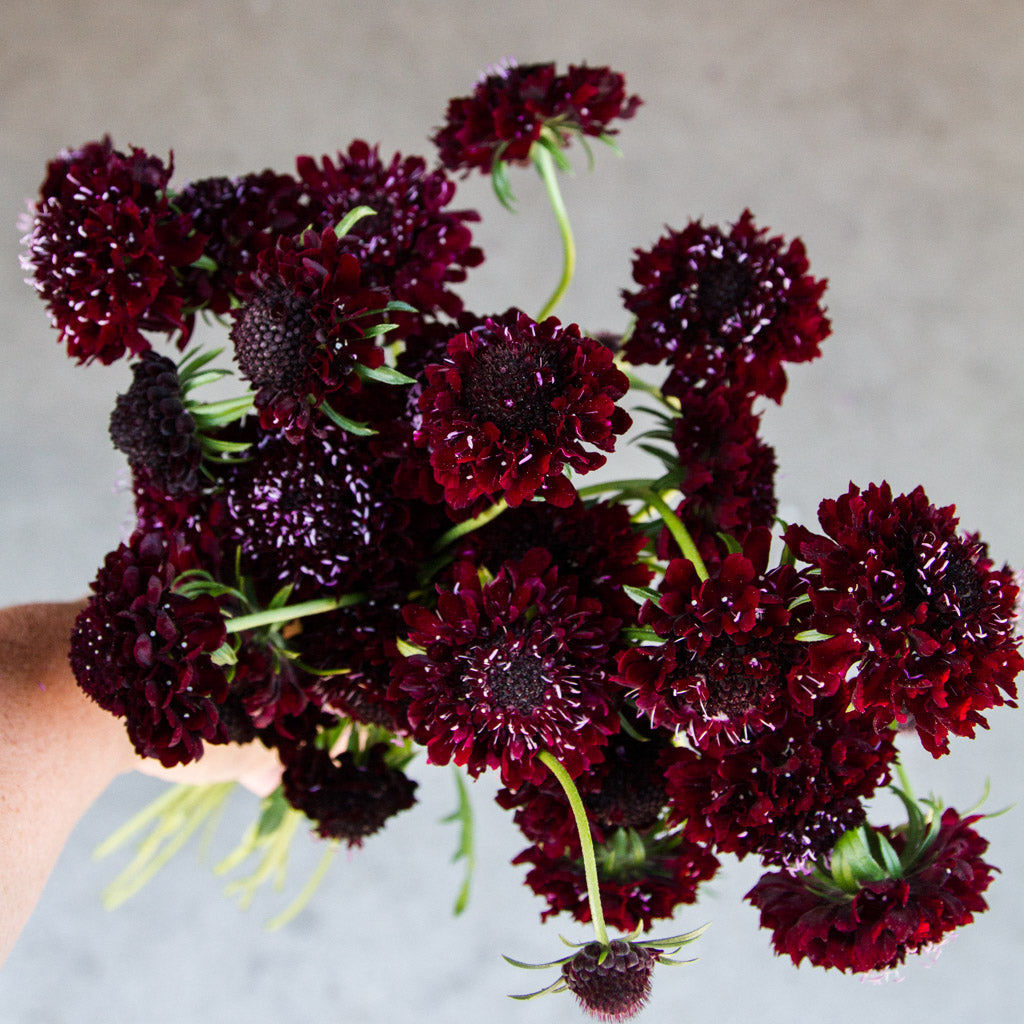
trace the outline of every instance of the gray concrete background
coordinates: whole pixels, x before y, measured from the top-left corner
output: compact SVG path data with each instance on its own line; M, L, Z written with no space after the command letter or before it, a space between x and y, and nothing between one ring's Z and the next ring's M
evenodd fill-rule
M886 477L898 491L923 483L934 502L958 504L964 527L981 532L996 558L1024 567L1021 325L1024 320L1024 6L1017 0L678 2L592 0L357 3L325 0L101 3L78 0L4 0L0 16L0 276L4 328L0 336L0 601L76 597L119 538L128 502L114 490L122 465L105 440L109 407L126 380L125 367L78 369L65 358L18 266L18 216L56 151L111 132L116 144L176 153L176 180L292 166L296 153L332 154L357 136L406 153L423 153L450 96L466 94L481 67L502 57L613 65L647 103L620 135L624 159L599 151L596 174L581 171L566 189L581 249L579 276L560 314L596 328L624 326L617 290L628 283L630 253L695 215L723 224L749 205L762 225L805 239L815 272L831 279L828 301L836 330L822 361L793 370L785 404L766 413L766 433L779 452L779 494L789 516L811 522L819 499ZM468 913L453 921L449 909L461 875L449 863L456 836L437 821L455 802L448 770L418 766L422 803L357 854L339 857L311 909L279 933L260 927L283 904L269 894L243 915L191 848L138 898L113 914L102 910L99 893L118 865L92 862L90 852L122 819L162 789L152 780L126 779L108 792L75 832L37 912L0 977L2 1024L139 1024L386 1021L574 1021L580 1018L567 995L522 1005L505 998L538 980L504 965L500 953L541 961L560 955L559 931L583 937L569 922L538 924L540 906L507 862L522 845L481 782L474 787L482 859ZM959 934L933 966L918 961L883 985L801 968L776 958L741 897L758 873L755 864L729 864L700 905L663 926L668 934L711 921L694 966L660 971L645 1021L876 1022L915 1020L1010 1022L1018 1019L1024 902L1024 807L983 825L1001 873L990 891L992 910ZM461 186L461 201L485 212L477 237L490 257L465 289L472 309L538 308L557 270L558 244L531 175L514 178L523 209L516 219L496 207L483 180ZM1021 801L1020 714L1003 708L977 742L959 741L942 763L916 752L906 758L917 784L964 810L992 780L991 810ZM255 804L239 796L219 832L221 853L238 837ZM298 842L293 887L320 857L314 842Z

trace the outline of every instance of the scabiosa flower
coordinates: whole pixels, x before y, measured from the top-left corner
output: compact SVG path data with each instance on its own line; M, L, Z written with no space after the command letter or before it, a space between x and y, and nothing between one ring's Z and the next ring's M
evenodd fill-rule
M445 501L456 510L469 507L479 500L503 497L514 507L536 496L562 507L572 504L576 492L562 473L566 467L585 473L604 464L605 456L584 447L584 443L612 452L616 438L632 424L629 415L615 404L627 391L628 379L614 366L612 354L597 342L581 335L575 324L563 328L554 317L539 324L515 309L449 340L445 362L426 367L427 385L418 401L423 418L415 443L429 448L436 481L445 488Z
M427 747L431 763L464 765L474 778L488 768L499 770L503 784L515 790L524 782L543 780L549 771L536 756L545 749L574 777L601 759L607 737L618 729L618 721L605 687L611 664L611 650L620 622L605 615L597 601L578 597L571 583L563 583L545 553L536 548L520 562L505 566L485 585L473 563L459 562L453 570L454 589L440 592L435 611L416 604L404 608L410 643L422 649L396 668L396 687L410 698L408 716L415 740Z
M574 994L582 1010L598 1020L605 1021L620 1021L634 1018L647 1003L651 989L651 977L659 951L622 940L612 940L607 947L597 942L590 942L562 967L562 974L567 988Z
M193 417L185 407L176 365L171 359L149 350L132 366L133 380L129 390L118 397L110 421L110 435L115 447L126 454L134 474L157 488L170 498L177 498L195 492L199 485L199 474L202 452Z
M389 767L386 760L387 744L375 744L367 751L356 754L346 751L334 757L329 752L307 742L289 753L282 781L286 797L291 805L304 813L315 823L318 834L325 838L345 841L350 848L361 846L365 838L379 831L392 816L415 805L414 792L418 785L397 768Z
M463 311L462 300L449 286L466 280L466 270L483 262L483 252L473 245L468 223L480 220L476 211L448 211L457 187L440 168L429 172L424 159L396 153L388 163L382 162L377 148L357 139L333 161L325 155L319 165L309 156L298 157L298 173L310 205L310 217L317 228L333 227L357 206L368 206L374 213L358 220L340 241L341 248L357 257L361 265L364 285L388 289L395 298L414 306L421 316L442 312L453 318Z
M140 756L158 758L165 767L201 758L204 742L223 743L230 738L217 710L229 693L227 676L211 657L226 640L225 621L216 600L206 595L187 599L172 588L181 570L194 567L176 546L175 539L160 533L139 534L107 556L92 585L93 596L77 618L71 639L70 662L79 686L104 709L125 720L128 735Z
M107 365L128 352L137 355L152 348L144 330L175 335L182 348L192 330L176 275L203 254L204 235L193 232L190 219L171 208L166 191L173 167L135 147L127 154L114 149L109 137L63 154L49 164L39 199L32 208L22 264L41 296L69 354L81 364L97 360Z
M888 780L896 752L892 736L878 734L866 718L847 711L848 698L841 692L834 697L816 700L814 718L792 713L772 729L764 730L743 744L711 745L699 753L684 748L666 772L667 793L673 813L669 821L685 823L685 834L696 842L713 844L718 851L735 853L740 859L753 852L767 864L800 865L829 851L842 834L864 821L863 801Z
M638 250L632 273L639 290L623 292L625 307L637 316L634 328L624 347L625 358L634 363L670 363L671 372L662 390L679 397L696 388L711 388L723 385L780 401L787 383L782 363L808 361L820 355L819 343L830 334L830 324L820 303L827 282L810 277L803 243L796 239L786 247L782 237L766 237L767 229L755 228L752 214L747 209L728 233L695 220L680 232L671 230L649 251Z
M852 484L845 496L822 502L818 518L826 536L814 534L802 527L791 527L785 536L790 548L818 571L811 593L817 615L816 628L835 635L847 630L860 646L860 663L853 696L856 708L871 714L880 730L895 722L914 725L924 746L936 757L948 751L948 735L973 736L976 726L988 727L982 712L997 705L1015 706L1015 678L1024 665L1015 635L1017 587L1009 568L995 569L979 536L960 534L954 506L939 508L930 503L922 488L894 497L888 483L862 490Z
M672 439L683 475L679 487L684 499L676 510L698 543L706 536L726 532L740 539L753 527L771 525L777 508L774 486L776 463L774 452L759 436L760 416L752 411L749 397L729 388L720 387L710 391L694 390L680 396L680 412L672 427Z
M446 114L446 124L432 137L443 165L453 170L491 172L495 161L524 162L546 126L564 146L573 132L596 137L615 133L611 121L631 118L642 101L636 96L626 97L624 77L608 68L570 67L566 74L558 76L554 62L519 65L509 58L483 73L471 96L451 99Z
M633 828L609 829L605 842L595 847L598 875L598 885L604 917L609 925L625 932L650 929L654 920L671 918L680 906L696 903L699 885L716 874L720 862L706 847L686 838L680 830L639 832ZM540 916L543 921L563 911L584 924L592 919L584 866L578 852L555 854L536 844L522 851L511 863L531 865L524 882L532 891L546 900L547 906Z
M870 972L891 969L903 963L907 956L932 945L988 908L983 896L996 869L982 859L989 843L971 826L981 815L962 817L952 808L943 811L940 826L929 842L912 843L908 830L877 829L875 843L884 842L902 865L896 873L877 860L867 878L843 877L843 884L827 869L807 874L780 872L765 874L745 897L761 912L760 926L771 930L776 953L790 956L796 965L805 958L816 966L854 972Z
M281 236L293 236L309 224L310 218L299 183L293 177L268 170L235 178L213 177L191 182L173 197L173 207L190 217L194 229L207 237L203 255L215 265L187 268L182 274L182 285L190 306L208 309L219 316L228 313L239 290L238 279L255 271L259 253L275 245Z
M381 587L396 567L415 561L414 534L410 533L408 504L395 499L389 489L390 469L374 457L364 438L355 437L328 423L319 436L310 434L302 443L292 444L282 432L265 435L255 447L252 458L241 464L225 489L226 512L231 524L229 533L241 551L243 571L257 579L272 580L276 586L293 584L297 595L311 596L321 588L338 593L372 584Z
M296 441L309 430L321 429L315 418L319 407L360 389L359 366L375 369L383 365L384 353L366 329L381 322L381 312L390 299L383 293L362 287L358 260L341 248L332 227L320 233L308 231L299 238L282 238L274 248L261 252L257 269L244 286L245 303L234 312L235 319L230 334L241 373L256 389L255 402L264 430L283 429Z
M471 532L459 542L458 557L470 559L479 565L497 565L523 557L531 548L540 547L548 551L562 576L576 576L580 593L598 597L604 607L624 621L635 619L638 607L623 589L628 586L639 587L648 585L654 573L637 559L647 540L634 526L626 505L608 502L587 504L578 498L564 509L532 501L507 510L491 522Z
M661 583L659 603L647 602L639 618L668 641L662 645L630 648L620 658L618 680L634 692L637 709L659 726L686 730L695 746L744 742L762 730L772 728L792 711L813 715L815 698L834 695L843 686L854 648L845 636L808 644L796 638L808 628L805 580L788 564L767 570L771 536L766 527L750 531L742 551L729 554L706 581L700 580L690 560L673 559Z

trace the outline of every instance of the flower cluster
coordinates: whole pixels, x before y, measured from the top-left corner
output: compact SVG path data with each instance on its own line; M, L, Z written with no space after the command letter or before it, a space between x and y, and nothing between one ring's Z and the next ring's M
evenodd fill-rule
M469 97L451 100L432 162L355 140L332 157L298 156L294 169L172 183L172 164L103 139L53 160L32 209L23 260L70 355L81 363L133 356L131 388L116 400L109 433L131 468L137 515L127 540L106 558L71 637L71 663L81 688L123 723L138 753L172 766L202 758L206 743L258 743L277 752L283 777L254 834L268 843L300 815L329 843L358 847L416 801L407 765L418 752L473 779L495 773L498 798L527 844L515 858L548 918L561 912L594 929L546 991L570 990L594 1017L623 1021L648 1001L653 967L696 936L638 937L693 905L726 856L758 858L769 871L748 895L779 953L846 971L885 970L973 919L992 876L976 821L909 798L907 827L871 826L871 798L899 772L900 745L918 740L937 758L984 726L994 707L1015 705L1020 656L1014 574L919 487L900 494L884 481L821 502L817 527L776 528L775 452L761 437L761 402L783 400L787 364L818 358L831 327L801 241L769 234L746 209L728 230L693 221L634 254L633 288L622 293L631 324L620 338L551 315L572 277L576 252L556 181L571 139L608 138L640 105L611 68L506 63L486 73ZM470 233L480 213L455 208L452 172L489 171L505 200L509 168L533 163L552 202L566 260L558 287L536 318L516 305L481 315L468 310L458 288L484 257ZM656 476L582 479L606 465L642 410L654 425L631 438L661 463ZM196 316L226 323L230 368L194 349L175 359L152 350L153 335L185 349ZM224 378L241 386L235 398L201 403L196 390ZM662 384L650 385L636 367L654 366Z

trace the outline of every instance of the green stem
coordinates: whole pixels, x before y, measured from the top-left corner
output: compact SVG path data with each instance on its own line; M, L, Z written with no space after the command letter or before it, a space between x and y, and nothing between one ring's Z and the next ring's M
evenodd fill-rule
M293 605L286 605L279 608L272 608L230 618L226 620L226 629L229 634L278 623L287 622L307 616L318 614L361 603L366 597L360 593L353 593L334 598L316 599Z
M536 144L531 148L531 157L544 183L559 229L563 245L563 268L561 277L557 286L538 316L537 320L542 321L551 314L566 292L574 274L576 258L575 244L571 227L557 179L557 170L551 153L544 145Z
M558 760L546 749L539 753L538 757L557 779L566 795L573 813L580 841L592 921L597 941L607 948L609 941L601 903L596 859L587 815L577 788L568 773Z
M595 483L578 489L578 495L582 499L610 492L633 493L644 498L650 491L652 483L651 478L637 478L633 479L614 480Z
M649 491L645 496L645 500L661 517L664 524L680 548L683 554L694 566L700 579L704 582L709 578L709 574L701 556L689 533L679 518L659 495L653 491Z
M444 534L439 539L434 545L433 550L440 551L459 538L489 523L496 518L508 508L506 499L501 499L494 505L472 518L456 525Z

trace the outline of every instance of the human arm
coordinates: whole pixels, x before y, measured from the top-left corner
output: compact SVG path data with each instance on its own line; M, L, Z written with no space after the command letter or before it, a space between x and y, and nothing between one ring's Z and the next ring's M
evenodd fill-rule
M136 755L120 721L93 702L78 687L67 660L68 642L81 602L24 605L0 609L0 964L4 961L33 910L66 840L86 810L118 775L135 770L176 782L196 783L235 780L262 795L275 788L281 771L275 755L258 744L209 747L200 762L170 770Z

